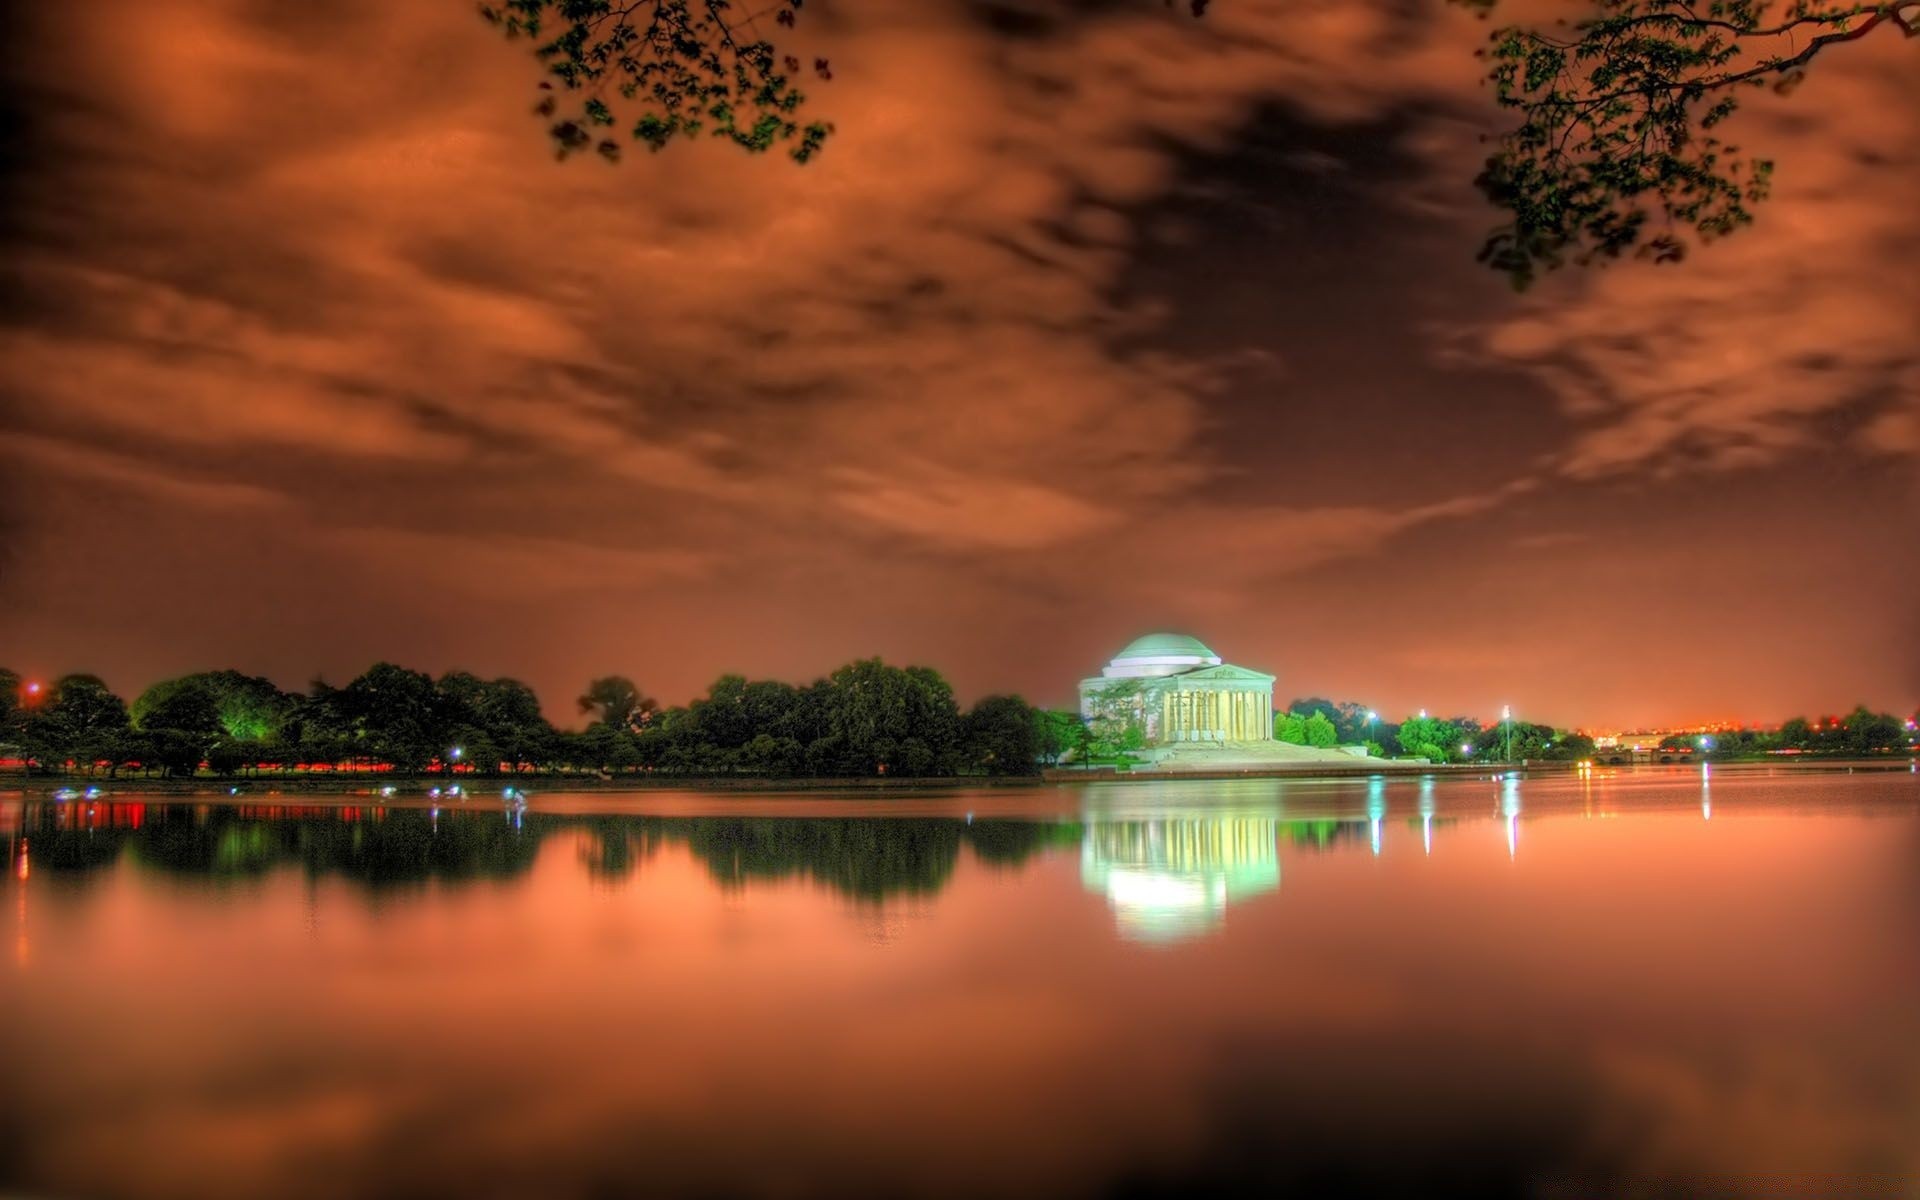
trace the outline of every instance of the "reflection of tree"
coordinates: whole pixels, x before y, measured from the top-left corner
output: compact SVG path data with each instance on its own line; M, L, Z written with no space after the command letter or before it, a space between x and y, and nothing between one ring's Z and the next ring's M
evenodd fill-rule
M1325 819L1306 819L1284 822L1284 828L1291 844L1296 847L1320 850L1328 849L1346 840L1366 841L1369 836L1369 825L1364 821Z
M668 831L669 836L680 835L721 885L737 887L752 879L807 878L822 882L844 895L865 900L879 900L896 893L923 894L937 892L949 878L958 855L964 824L954 820L844 818L822 820L693 818Z
M1036 853L1051 848L1075 849L1079 846L1086 829L1080 822L1039 823L1028 821L995 819L970 822L966 827L966 838L978 858L985 862L1015 866L1022 864Z
M391 810L378 820L363 820L349 824L319 821L301 822L296 843L299 860L313 876L339 875L374 886L439 879L508 878L529 870L537 854L541 838L514 827L498 813L442 812L437 819L420 810Z
M964 842L981 860L1014 865L1050 847L1079 843L1080 826L1005 820L971 823L955 818L685 818L525 813L517 826L490 806L420 809L206 807L181 805L102 805L84 822L62 805L29 807L22 822L33 842L36 866L57 872L92 872L115 865L126 850L132 862L170 874L215 879L247 878L296 864L313 877L338 876L377 889L426 881L513 877L528 871L546 837L581 834L579 860L596 879L623 879L665 842L683 842L721 885L740 887L751 881L801 878L821 882L846 897L874 901L898 894L931 894L949 880Z

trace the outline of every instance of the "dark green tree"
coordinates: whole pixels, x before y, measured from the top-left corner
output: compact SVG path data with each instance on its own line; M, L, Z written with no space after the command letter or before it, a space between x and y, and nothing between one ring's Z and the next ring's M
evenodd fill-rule
M129 724L126 702L112 692L99 677L88 674L69 674L54 681L44 702L28 710L22 741L30 754L46 767L71 760L91 775L99 762L113 763L118 759L119 743Z
M390 763L399 772L420 772L452 749L451 730L433 680L425 674L382 661L346 685L332 700L348 720L354 755Z
M1873 712L1863 705L1858 706L1841 721L1846 751L1857 754L1877 754L1904 747L1906 739L1903 723L1891 714Z
M205 673L155 683L136 698L131 710L132 723L147 739L147 752L168 776L193 775L225 733L215 692Z
M27 709L27 698L25 684L20 675L10 669L0 668L0 757L9 757L23 751Z
M1042 732L1046 716L1016 696L989 696L976 703L965 716L963 734L963 757L967 768L991 775L1029 775L1037 773L1042 753Z
M537 695L527 685L511 678L485 680L466 671L447 672L436 683L442 717L455 730L450 741L464 750L463 759L477 770L495 773L503 766L517 770L521 765L538 766L549 761L554 752L555 732L541 710Z
M643 694L634 682L624 676L607 676L592 680L577 701L579 712L590 715L594 722L633 732L642 728L658 709L656 702Z

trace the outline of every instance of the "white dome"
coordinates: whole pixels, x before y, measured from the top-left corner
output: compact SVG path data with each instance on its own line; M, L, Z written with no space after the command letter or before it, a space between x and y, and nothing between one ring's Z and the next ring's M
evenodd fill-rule
M1200 667L1221 665L1222 659L1197 639L1179 634L1155 633L1136 639L1121 651L1102 671L1103 676L1109 678L1130 678L1174 675Z

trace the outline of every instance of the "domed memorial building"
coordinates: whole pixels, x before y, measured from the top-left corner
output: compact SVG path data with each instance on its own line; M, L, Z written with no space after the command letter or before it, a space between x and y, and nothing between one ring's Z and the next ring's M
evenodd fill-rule
M1081 714L1088 719L1124 716L1138 722L1150 746L1197 742L1218 743L1272 741L1274 676L1226 663L1206 645L1187 635L1155 633L1136 639L1111 660L1098 677L1086 679L1079 684Z

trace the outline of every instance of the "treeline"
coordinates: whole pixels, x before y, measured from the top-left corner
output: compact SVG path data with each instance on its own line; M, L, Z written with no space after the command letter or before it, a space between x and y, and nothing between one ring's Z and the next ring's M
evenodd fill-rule
M534 691L516 680L452 672L437 677L383 662L339 688L317 680L304 692L284 692L268 679L229 670L197 673L156 683L127 704L94 675L70 674L42 688L0 668L0 757L14 756L36 770L231 775L270 770L514 773L533 771L827 777L1033 774L1072 746L1077 716L1039 710L1015 696L989 696L963 712L941 675L925 667L897 668L875 659L852 662L806 687L725 675L702 697L683 707L661 708L628 679L612 675L592 681L577 701L589 722L584 730L559 730L546 719Z
M1776 729L1739 729L1716 731L1708 734L1671 736L1661 741L1660 750L1688 752L1711 759L1730 759L1780 753L1844 756L1868 756L1899 751L1914 746L1916 726L1920 724L1920 711L1907 720L1858 705L1849 714L1812 719L1792 717Z
M1523 720L1485 722L1469 716L1433 717L1422 713L1396 722L1384 719L1364 705L1312 697L1295 700L1275 716L1276 740L1318 747L1365 745L1374 757L1421 757L1433 762L1506 761L1577 761L1592 757L1595 749L1593 739L1575 731Z
M1438 718L1420 714L1396 723L1383 720L1363 705L1315 697L1295 700L1274 718L1277 739L1315 746L1366 744L1373 755L1427 758L1435 762L1502 761L1577 761L1627 756L1597 747L1592 736L1525 720L1488 721L1462 716ZM1660 744L1661 751L1722 761L1776 754L1867 756L1899 752L1915 747L1920 711L1908 720L1861 705L1845 716L1789 719L1776 728L1747 728L1668 736Z

